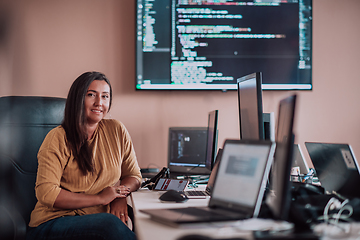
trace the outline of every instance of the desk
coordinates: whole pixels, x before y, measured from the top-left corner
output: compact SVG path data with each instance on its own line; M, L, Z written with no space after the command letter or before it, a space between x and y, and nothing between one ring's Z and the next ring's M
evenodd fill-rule
M185 225L178 227L171 227L155 221L151 219L149 215L140 212L141 209L175 208L200 206L207 206L210 198L204 199L190 199L184 203L166 203L160 202L159 197L163 192L153 191L145 189L141 189L136 192L132 193L132 204L134 209L136 232L139 240L175 240L181 236L189 234L199 234L222 238L239 237L251 239L252 232L250 231L239 230L239 222L208 223Z
M136 192L132 193L132 204L134 209L136 232L139 240L175 240L183 235L192 234L198 234L207 235L216 238L222 238L241 237L247 239L253 239L251 229L251 225L261 224L266 225L266 220L255 219L251 219L243 221L218 223L192 224L191 226L171 227L157 222L153 220L147 215L138 211L144 209L173 208L200 206L207 206L209 199L191 199L184 203L162 203L158 198L163 192L152 191L145 189L141 189ZM329 234L335 233L329 236L325 234L321 238L322 240L335 239L360 239L360 223L353 223L349 224L345 224L343 228L348 228L348 234L339 234L337 229L328 229L324 231Z

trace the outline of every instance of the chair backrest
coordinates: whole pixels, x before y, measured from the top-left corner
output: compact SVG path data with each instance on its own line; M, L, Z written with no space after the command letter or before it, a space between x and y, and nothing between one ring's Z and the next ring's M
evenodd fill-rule
M17 211L21 214L27 225L30 219L30 214L36 203L35 190L34 190L38 165L37 156L39 148L48 132L55 127L61 124L63 119L66 99L62 98L27 96L9 96L0 98L0 165L7 166L8 172L0 177L5 179L1 179L2 184L8 185L2 188L10 191L1 192L0 195L11 198L16 207Z

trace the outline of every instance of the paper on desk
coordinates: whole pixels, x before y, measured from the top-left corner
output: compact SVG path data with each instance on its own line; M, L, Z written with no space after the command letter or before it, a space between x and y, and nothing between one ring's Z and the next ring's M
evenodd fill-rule
M217 222L207 223L206 227L213 230L213 237L218 238L223 238L242 237L247 238L252 236L253 231L271 231L275 232L280 231L285 231L292 230L294 226L293 224L288 222L282 221L277 221L269 219L252 218L243 220L226 222Z
M250 219L243 220L235 223L235 227L239 230L258 231L285 231L293 229L294 225L291 223L284 221L278 221L270 219L252 218Z
M241 231L285 231L293 229L294 225L291 223L284 221L278 221L270 219L253 218L242 220L231 222L227 222L227 224L224 222L219 222L210 224L214 227L228 227Z

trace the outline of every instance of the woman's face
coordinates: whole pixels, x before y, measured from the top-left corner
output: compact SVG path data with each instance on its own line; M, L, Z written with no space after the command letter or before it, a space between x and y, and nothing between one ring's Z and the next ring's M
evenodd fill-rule
M110 103L110 88L108 84L103 80L94 80L90 85L88 89L86 94L84 103L85 113L86 120L88 124L97 124L102 119L103 119L108 111Z

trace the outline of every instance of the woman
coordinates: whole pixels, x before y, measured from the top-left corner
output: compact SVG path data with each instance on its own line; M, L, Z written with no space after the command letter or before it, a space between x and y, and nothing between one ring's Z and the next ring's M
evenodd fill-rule
M38 201L31 215L27 239L135 239L135 235L126 225L128 217L126 198L131 192L136 190L140 187L141 175L132 142L129 133L121 122L111 119L104 119L111 106L112 100L112 89L109 81L104 74L97 72L86 72L77 78L73 83L69 91L66 103L63 123L49 132L45 138L38 152L38 169L35 190Z

